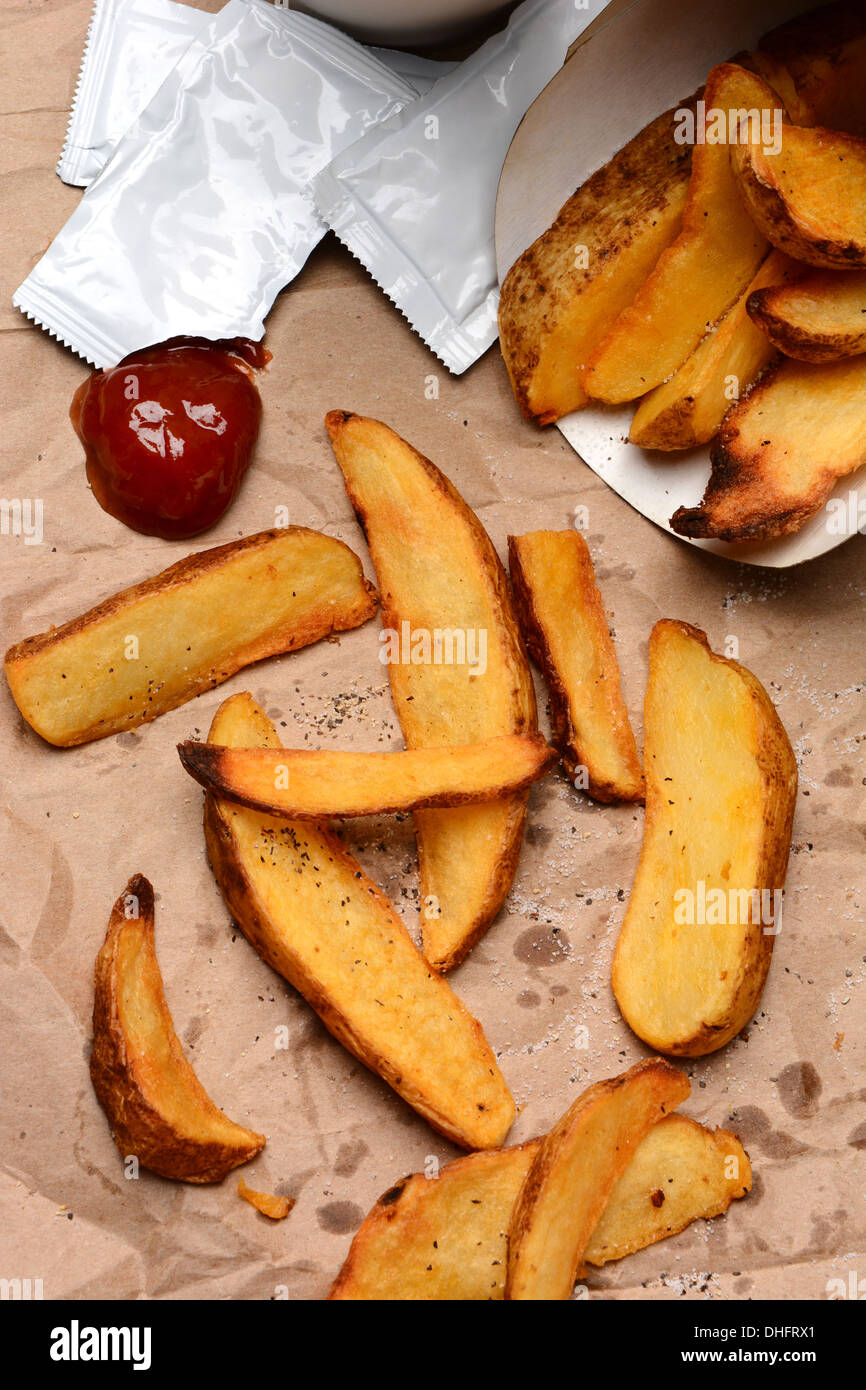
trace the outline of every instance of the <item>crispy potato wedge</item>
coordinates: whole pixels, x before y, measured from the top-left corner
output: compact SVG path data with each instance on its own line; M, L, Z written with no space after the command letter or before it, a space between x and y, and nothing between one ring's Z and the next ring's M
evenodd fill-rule
M526 789L553 765L557 754L540 735L511 735L463 746L365 753L331 750L224 749L190 740L177 746L183 767L205 788L226 799L276 815L302 819L350 817L406 811L427 807L472 804Z
M742 200L757 227L771 244L797 260L825 269L866 269L866 140L862 138L818 127L802 128L786 124L778 153L752 140L731 150L731 163Z
M684 363L710 328L724 315L754 277L768 250L766 238L756 227L737 192L728 143L700 143L693 148L691 177L680 235L662 255L630 306L621 313L589 358L581 383L592 398L611 403L633 400L662 383ZM738 112L748 111L773 113L781 110L780 98L760 77L735 64L723 64L710 71L704 94L706 110L726 113L728 135Z
M472 743L495 736L536 732L537 720L534 690L506 575L486 531L454 487L436 467L382 423L335 410L326 422L351 502L364 529L384 598L382 615L385 628L395 632L463 632L467 652L471 637L487 643L484 673L467 663L390 662L391 691L404 737L409 748ZM415 813L422 899L430 908L422 916L423 955L440 971L455 966L485 932L502 905L517 867L528 797L525 791L478 805Z
M483 1149L500 1145L514 1120L514 1103L480 1027L443 980L424 960L390 903L331 832L313 822L269 820L260 813L207 794L205 804L205 832L209 861L230 911L260 956L304 996L332 1034L359 1060L383 1078L439 1132L463 1147ZM210 742L227 747L281 747L274 728L251 696L244 693L222 703L209 732Z
M189 556L152 578L108 598L82 616L10 647L5 656L5 674L14 699L26 721L51 745L72 746L137 727L225 681L242 667L271 655L288 652L368 621L378 606L374 588L365 580L359 560L344 543L307 528L293 527L263 532Z
M769 968L789 852L798 772L790 742L770 699L755 676L735 662L711 652L704 633L684 623L662 619L652 630L645 718L646 818L640 862L613 960L613 990L626 1023L651 1047L672 1055L697 1056L718 1050L745 1026L758 1005Z
M420 1173L404 1179L380 1198L355 1235L349 1254L329 1294L330 1300L449 1301L502 1300L504 1291L508 1229L515 1202L542 1140L533 1140L518 1147L470 1155L445 1166L434 1180ZM585 1263L600 1266L681 1231L694 1220L717 1217L752 1187L749 1159L736 1136L724 1130L711 1131L685 1116L670 1114L653 1127L638 1146L612 1193L584 1254Z
M508 1232L508 1254L504 1296L506 1300L561 1301L569 1299L588 1244L614 1189L642 1140L667 1112L677 1107L691 1092L687 1077L659 1057L638 1063L622 1075L588 1087L542 1141L530 1167L512 1211Z
M732 400L738 397L776 356L775 346L753 321L746 309L754 293L766 292L762 287L783 284L787 277L797 274L794 263L780 252L772 252L737 301L673 376L642 399L635 412L629 434L630 442L645 448L665 451L696 448L716 435Z
M769 286L750 293L747 303L748 315L776 347L787 356L808 362L819 363L866 353L866 271L826 271L814 270L802 276L794 284Z
M587 1265L602 1266L679 1232L697 1218L711 1219L726 1212L732 1201L744 1197L752 1187L752 1172L749 1157L735 1134L720 1128L710 1130L687 1116L672 1114L655 1125L641 1142L613 1190L601 1218L592 1235L583 1257Z
M220 1182L229 1171L253 1158L265 1146L265 1137L232 1122L211 1100L183 1053L166 1000L154 942L154 898L151 883L140 874L133 877L114 906L104 942L96 959L91 1080L121 1155L137 1157L141 1165L162 1176L192 1183Z
M586 404L588 397L580 381L582 369L599 338L630 303L666 247L679 235L689 182L692 147L674 142L673 110L654 120L576 191L561 210L555 222L511 267L502 285L499 312L500 345L516 399L526 417L545 425Z
M866 136L866 12L861 0L845 0L841 3L820 6L784 24L761 38L758 51L788 73L801 108L788 107L797 125L816 124L832 129ZM780 95L786 92L779 86Z
M711 454L712 473L700 506L676 510L669 525L682 536L736 540L767 539L797 531L824 503L838 478L854 471L866 461L866 355L823 364L808 364L785 358L768 370L727 414Z
M642 769L621 689L619 668L588 546L581 535L573 530L560 532L542 531L508 537L509 566L516 606L529 653L544 676L549 689L552 735L570 780L583 786L597 801L642 801L644 793Z
M287 1197L260 1191L250 1188L241 1176L239 1180L237 1190L240 1197L254 1207L262 1214L273 1220L280 1220L285 1218L289 1215L295 1204L295 1199Z

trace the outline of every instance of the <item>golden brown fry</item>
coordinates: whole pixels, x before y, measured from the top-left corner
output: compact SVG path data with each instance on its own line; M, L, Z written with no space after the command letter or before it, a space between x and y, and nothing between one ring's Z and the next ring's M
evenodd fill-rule
M552 737L561 754L567 775L600 801L644 800L643 775L621 690L619 666L588 548L583 537L573 530L562 532L543 531L508 537L509 565L517 610L530 655L541 670L549 687Z
M650 665L645 710L646 813L643 845L633 890L614 956L613 989L625 1021L650 1047L672 1055L699 1056L719 1049L745 1026L760 1001L778 928L797 786L796 760L781 721L760 682L744 667L711 651L704 633L684 623L665 619L656 624L650 638Z
M570 1297L589 1242L616 1185L643 1138L668 1113L688 1097L690 1085L685 1075L658 1057L639 1063L618 1077L597 1083L582 1093L540 1145L513 1208L508 1233L508 1252L505 1300L562 1301Z
M485 643L483 673L478 662L393 661L388 665L391 690L406 743L410 748L471 743L491 737L537 731L534 689L505 573L485 529L446 476L383 423L335 410L325 420L350 498L365 532L384 599L382 617L386 629L399 635L443 631L463 636L466 652ZM446 971L458 963L485 932L502 905L516 870L525 819L527 792L473 806L420 811L415 815L421 882L423 951L435 969Z
M248 1187L242 1176L239 1180L237 1189L239 1196L254 1207L262 1214L274 1220L281 1220L288 1216L295 1204L295 1199L256 1190Z
M190 740L177 746L181 761L188 772L207 789L234 802L280 816L314 819L382 814L435 806L453 806L478 803L525 789L545 774L557 757L539 734L504 736L469 745L377 753L357 753L333 750L222 749Z
M189 556L152 578L108 598L82 616L10 647L5 656L6 679L23 717L49 744L72 746L137 727L224 681L244 666L274 654L288 652L367 621L377 609L377 595L363 575L359 560L342 542L309 529L296 527L263 532Z
M673 110L655 119L576 191L561 210L554 224L519 257L503 281L499 310L500 344L516 399L527 417L545 425L586 404L588 397L580 381L583 366L599 338L630 303L666 247L679 235L689 182L691 147L673 141Z
M754 222L769 242L795 259L819 267L834 269L866 268L866 139L817 127L805 129L786 124L778 152L753 140L732 149L731 161L739 193Z
M752 1172L749 1158L736 1135L723 1129L710 1130L685 1115L672 1114L655 1125L641 1142L615 1187L583 1256L588 1265L602 1266L680 1231L697 1218L711 1219L726 1212L731 1202L745 1196L752 1187Z
M662 383L683 364L707 332L728 310L753 278L767 252L767 241L755 226L736 190L728 143L701 143L694 146L690 184L680 235L663 254L628 309L623 310L587 362L582 383L589 396L609 403L633 400ZM734 64L723 64L710 71L704 94L707 111L725 113L727 135L738 111L751 110L782 120L780 98L760 77Z
M464 1148L489 1148L501 1144L514 1119L514 1103L481 1028L442 979L425 962L390 903L333 834L315 822L274 819L207 794L205 806L205 833L209 860L229 909L258 954L305 997L332 1034L357 1058L386 1081L437 1130ZM248 694L224 701L208 733L212 743L230 747L281 747L272 724Z
M711 454L712 472L701 504L694 508L679 508L671 518L671 527L681 535L734 541L772 538L796 531L823 505L837 480L866 463L866 355L822 364L811 364L784 359L768 370L727 414Z
M741 395L776 355L774 345L752 321L747 309L754 292L765 292L762 287L783 284L788 275L796 274L794 263L781 253L772 251L734 305L673 376L642 399L634 415L629 435L630 442L648 449L663 450L691 449L707 442L716 435L732 400Z
M134 875L113 908L106 936L96 960L93 1024L94 1040L89 1070L94 1088L108 1119L116 1145L123 1157L136 1156L143 1166L165 1177L196 1183L220 1182L230 1170L252 1159L265 1145L265 1137L232 1122L211 1100L184 1055L168 1009L154 943L154 903L152 885L141 875Z
M330 1292L330 1300L470 1301L503 1299L507 1254L507 1232L515 1201L542 1140L532 1140L518 1147L468 1155L444 1167L433 1180L421 1173L404 1179L380 1198L356 1234L346 1260ZM711 1131L685 1116L673 1113L656 1124L642 1140L611 1194L604 1212L585 1249L586 1264L603 1265L681 1231L695 1219L717 1217L752 1187L749 1159L736 1136L724 1130Z
M749 316L776 347L788 356L804 361L818 363L866 353L866 271L839 271L813 270L801 276L794 284L773 286L756 291L748 296L747 309Z

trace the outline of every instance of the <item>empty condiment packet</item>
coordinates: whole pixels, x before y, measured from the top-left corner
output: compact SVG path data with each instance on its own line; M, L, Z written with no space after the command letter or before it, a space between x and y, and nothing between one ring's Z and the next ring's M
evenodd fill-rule
M230 0L186 50L47 251L12 298L17 307L92 364L111 367L136 348L179 335L262 338L265 317L280 289L292 280L326 230L309 195L313 178L340 149L417 97L415 90L357 43L317 19L258 0Z
M85 188L97 177L127 129L148 104L171 69L213 16L173 0L95 0L62 154L56 171L65 183Z
M605 6L603 0L523 0L505 28L431 88L427 94L335 157L316 180L316 203L321 214L448 368L459 375L496 340L498 293L494 251L494 215L498 178L512 137L526 110L563 63L569 46Z

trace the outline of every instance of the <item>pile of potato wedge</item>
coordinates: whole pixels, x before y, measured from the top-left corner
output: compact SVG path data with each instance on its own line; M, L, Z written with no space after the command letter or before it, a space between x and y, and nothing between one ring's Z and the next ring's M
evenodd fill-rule
M567 1299L583 1264L604 1264L724 1209L751 1186L749 1161L736 1137L669 1113L689 1094L685 1075L659 1056L588 1088L546 1137L504 1150L516 1105L483 1030L444 977L492 925L515 876L531 786L560 762L576 796L646 804L644 844L614 963L613 986L624 1019L649 1048L673 1056L698 1056L723 1046L752 1017L766 978L774 940L753 900L735 923L681 925L676 913L677 891L695 883L755 898L784 886L796 784L794 753L768 695L750 671L711 651L703 632L675 619L658 622L651 635L643 767L622 694L618 660L586 542L575 530L508 537L510 580L480 520L441 471L385 424L336 410L325 420L346 487L365 534L382 600L342 541L302 528L277 529L199 553L6 652L6 678L23 717L42 738L63 749L135 727L218 685L249 663L364 625L380 605L383 631L484 632L484 660L390 662L389 680L406 747L386 754L287 749L250 694L233 694L215 712L206 741L179 744L181 765L204 787L204 838L211 867L231 915L262 959L302 994L341 1045L382 1078L439 1133L472 1153L431 1181L414 1177L384 1196L361 1228L331 1297ZM121 1153L169 1179L214 1183L261 1151L266 1136L231 1121L207 1095L184 1055L172 1023L155 950L153 888L137 873L116 902L96 965L92 1081ZM421 885L421 946L330 825L340 818L405 812L414 815ZM547 681L553 746L539 734L530 655ZM291 1202L241 1185L239 1195L273 1220L287 1216Z
M762 38L758 48L712 68L702 89L653 121L570 197L552 226L520 256L503 281L499 313L500 343L515 396L526 417L543 426L591 403L637 403L628 439L644 449L668 453L710 444L711 472L703 498L673 514L669 526L684 536L732 541L766 540L796 531L823 505L838 480L866 463L866 13L861 3L844 0L792 21Z

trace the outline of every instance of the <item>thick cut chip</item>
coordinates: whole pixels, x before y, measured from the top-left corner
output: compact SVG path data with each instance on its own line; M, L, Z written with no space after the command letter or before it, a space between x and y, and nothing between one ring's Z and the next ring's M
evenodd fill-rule
M768 370L727 414L711 454L712 473L700 506L676 510L669 523L678 534L698 538L717 538L731 541L769 539L796 531L824 504L837 480L866 463L866 355L817 365L784 359Z
M420 807L449 806L478 803L527 788L547 771L557 756L540 735L509 735L469 745L377 753L355 753L341 750L225 749L188 740L177 747L186 770L209 790L232 801L272 814L304 819L352 817L412 810Z
M676 1108L691 1092L687 1077L661 1058L640 1062L620 1076L589 1086L542 1141L530 1167L513 1210L509 1227L505 1300L562 1301L570 1297L588 1245L614 1189L642 1140L667 1112Z
M722 64L710 72L704 92L707 125L697 134L707 142L694 145L691 177L681 234L664 252L630 307L622 312L590 358L583 376L583 386L590 396L606 402L631 401L662 383L685 362L704 336L738 299L757 271L767 252L767 241L755 225L738 194L732 169L730 143L742 137L741 120L751 112L754 120L781 124L783 114L779 97L760 77L735 64ZM709 142L723 136L724 142Z
M514 1103L480 1027L443 980L424 960L392 906L331 832L313 822L264 818L263 813L228 803L208 793L205 805L205 832L209 860L229 909L258 954L305 997L332 1034L357 1058L386 1081L437 1130L464 1148L486 1148L500 1146L514 1119ZM230 747L281 747L272 724L248 694L231 697L217 712L208 737L212 743Z
M168 1009L154 943L154 898L151 883L141 875L134 875L113 908L105 940L96 959L92 1049L90 1071L94 1089L108 1119L116 1145L124 1158L135 1156L143 1166L164 1177L195 1183L220 1182L230 1170L252 1159L265 1146L265 1137L232 1122L212 1101L184 1055Z
M821 128L801 128L786 124L779 149L766 147L754 139L732 150L732 165L741 197L757 227L772 245L799 261L822 268L837 269L866 268L866 139Z
M794 284L768 286L749 295L747 306L749 316L775 346L786 355L806 362L821 363L866 353L866 271L828 271L814 270L800 277Z
M503 281L499 310L500 343L514 393L526 417L545 425L586 404L588 397L581 383L581 372L597 342L630 303L659 258L680 231L689 182L691 146L675 142L673 110L655 119L575 192L561 210L554 224L519 257Z
M783 283L787 274L795 274L794 264L780 252L772 252L744 292L716 327L705 337L679 370L667 381L648 394L637 407L629 434L630 443L649 449L662 450L691 449L707 442L716 435L732 400L737 399L776 356L774 345L754 323L747 310L753 292L763 293L763 286L773 286Z
M405 1179L383 1195L364 1220L329 1296L332 1300L445 1301L502 1300L504 1291L508 1229L514 1204L542 1141L536 1139L519 1147L470 1155L446 1166L432 1179L420 1173ZM600 1266L675 1234L695 1220L716 1218L751 1189L751 1167L737 1136L721 1129L711 1131L685 1116L671 1114L655 1125L641 1142L616 1186L583 1255L586 1264Z
M569 779L600 801L643 801L643 776L621 689L619 668L589 550L582 536L574 531L540 531L508 538L510 572L519 616L530 655L543 673L549 689L553 739L561 754Z
M485 529L452 484L436 467L382 423L336 410L326 422L350 498L366 535L383 596L382 616L386 631L401 651L388 665L392 695L406 743L410 748L465 744L507 734L537 731L534 689L506 575ZM519 793L479 805L417 812L415 818L421 878L423 953L439 971L455 966L485 932L503 903L515 873L523 832L528 794ZM452 661L411 660L414 643L435 653L437 633L451 640Z
M344 543L309 529L296 527L264 532L189 556L152 578L116 594L78 618L12 646L6 653L5 670L10 690L24 718L49 744L72 746L138 727L224 681L243 667L272 655L293 651L334 633L359 626L376 612L376 593L364 577L359 560Z
M651 1047L672 1055L699 1056L719 1049L745 1026L758 1005L769 968L774 941L781 924L782 894L789 851L797 784L796 760L781 721L761 684L746 668L709 650L705 634L680 621L662 620L652 630L645 714L646 815L641 859L613 961L613 990L626 1023Z

